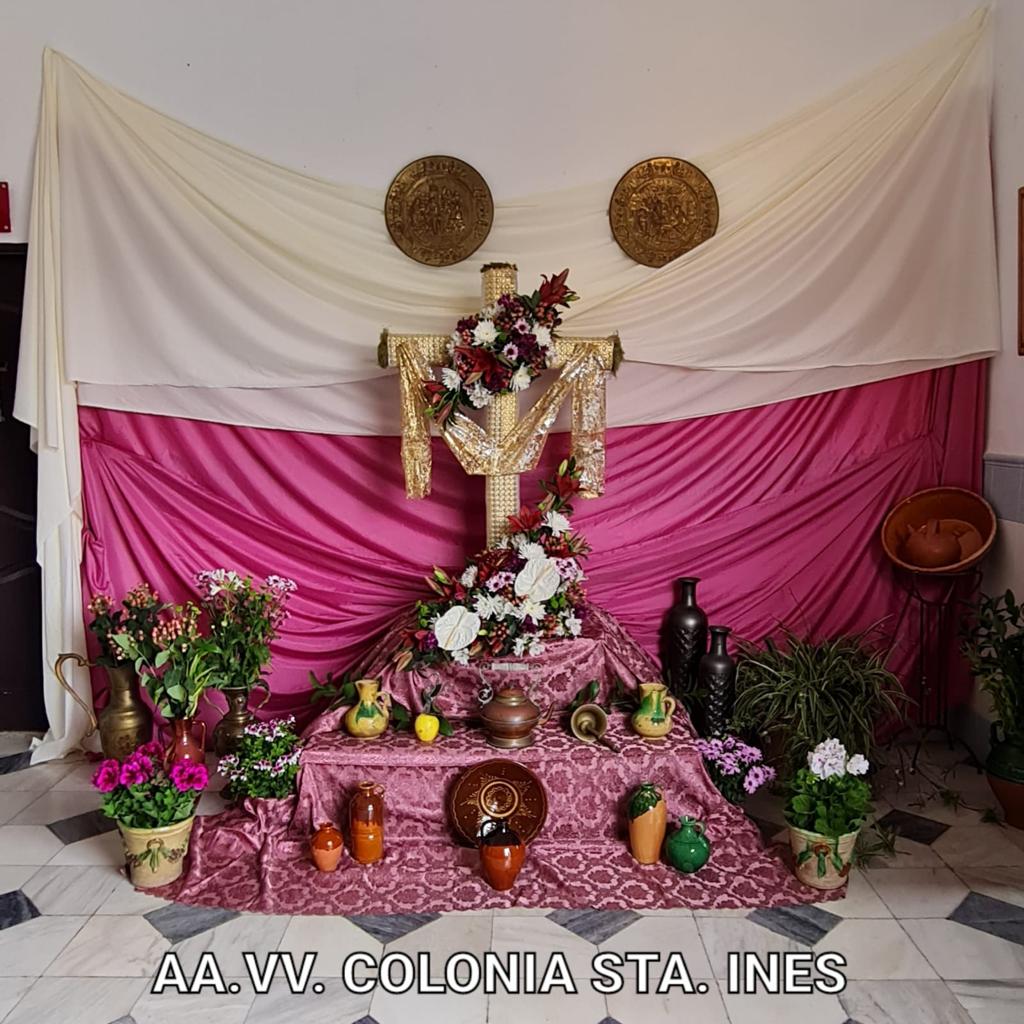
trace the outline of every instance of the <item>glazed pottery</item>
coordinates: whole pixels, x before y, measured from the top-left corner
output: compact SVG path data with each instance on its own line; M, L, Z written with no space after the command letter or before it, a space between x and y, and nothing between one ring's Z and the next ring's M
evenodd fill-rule
M933 569L954 564L960 559L960 543L956 534L951 530L944 528L939 519L931 518L922 526L911 530L903 546L903 558L917 567Z
M504 820L498 820L486 829L480 840L479 847L482 871L485 879L491 887L498 891L506 891L512 888L525 859L526 846Z
M708 623L707 616L697 603L696 597L697 577L682 577L677 580L680 594L678 602L671 608L666 618L664 629L664 648L665 669L670 689L677 698L681 698L693 692L696 686L697 669L701 658L707 651Z
M693 873L705 865L710 857L710 843L705 834L704 823L684 815L680 820L680 827L667 838L665 845L666 858L671 866L684 873Z
M698 670L697 688L701 692L703 701L702 714L698 716L704 734L709 737L726 733L732 716L735 695L736 661L728 654L726 642L732 629L721 626L710 626L711 639L710 651L701 658Z
M343 854L343 838L341 832L332 824L328 822L320 824L310 841L310 850L313 863L320 872L332 872L336 870Z
M635 789L631 795L627 810L630 848L634 858L641 864L653 864L659 860L662 846L665 838L667 813L665 801L661 792L653 783L645 782Z
M64 678L62 667L66 660L75 660L80 666L89 666L87 660L74 653L61 654L55 665L55 673L61 686L85 709L91 721L92 731L99 730L102 750L105 757L125 760L140 746L151 741L153 732L153 713L141 698L139 679L131 664L104 667L109 683L109 697L106 707L97 714L81 699Z
M493 820L504 820L525 844L531 842L545 824L547 813L547 796L540 779L530 770L516 761L495 759L468 767L458 777L449 792L447 803L449 819L459 837L474 846L479 843L483 827Z
M489 686L483 686L479 695L481 706L479 715L489 744L504 749L516 749L526 747L533 743L532 731L549 717L551 709L543 713L521 688L516 686L507 686L494 693Z
M182 875L184 858L187 853L194 815L182 821L163 827L147 829L131 828L118 822L129 878L137 888L150 888L162 886L174 881Z
M1024 829L1024 744L1005 739L1000 739L997 727L993 725L991 731L991 749L985 765L989 784L1003 810L1006 823L1018 829Z
M223 756L233 753L237 750L246 727L256 720L254 715L248 704L250 694L255 687L225 687L221 689L229 708L213 729L213 745L217 756ZM266 688L266 695L257 707L262 707L270 697L270 690L262 682L257 685Z
M382 860L384 853L384 787L371 781L359 783L357 791L350 802L349 815L351 846L352 857L359 863L366 865Z
M380 735L386 730L391 712L391 699L389 694L379 692L379 681L371 679L364 679L354 682L360 699L344 716L345 727L350 735L360 738L374 738Z
M631 720L634 730L645 739L659 739L668 734L672 726L672 715L676 707L676 701L668 692L665 684L658 682L640 683L640 703L638 709L633 713Z
M795 862L794 868L797 878L804 884L815 889L830 890L839 888L846 884L851 866L853 854L859 830L836 838L789 826L790 843Z
M200 736L197 740L193 730L194 718L172 719L168 722L171 729L171 742L165 746L165 761L167 765L180 761L187 761L198 764L205 764L205 750L206 728L205 722L200 722Z

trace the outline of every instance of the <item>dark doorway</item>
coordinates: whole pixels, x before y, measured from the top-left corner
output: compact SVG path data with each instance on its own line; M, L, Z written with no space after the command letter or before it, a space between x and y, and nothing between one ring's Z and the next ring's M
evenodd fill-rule
M46 728L41 665L41 577L36 561L35 525L36 515L36 459L30 448L29 428L13 418L14 398L27 249L26 245L0 245L0 660L0 730L42 730Z

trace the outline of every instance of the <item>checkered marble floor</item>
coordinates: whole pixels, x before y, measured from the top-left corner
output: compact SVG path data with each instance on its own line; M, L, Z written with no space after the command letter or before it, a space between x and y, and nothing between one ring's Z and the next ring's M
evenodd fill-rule
M560 1024L654 1024L659 1021L768 1023L801 1019L821 1024L1017 1024L1024 1019L1024 833L986 821L993 800L982 775L966 765L952 768L941 784L949 793L929 800L917 774L906 784L887 788L876 809L881 822L899 832L898 856L853 874L845 900L790 909L716 912L522 911L342 918L261 916L176 905L134 891L121 872L117 831L101 814L89 781L93 767L80 758L28 768L25 756L0 756L0 1020L5 1024L168 1024L215 1019L220 1024L301 1021L305 1024L406 1024L414 1011L417 1024L556 1021ZM591 960L598 950L680 952L704 994L637 994L634 982L617 995L600 995L584 982L576 995L426 995L352 994L341 983L339 964L351 952L429 951L436 964L455 951L490 951L563 952L579 983L593 975ZM841 995L730 995L724 980L729 951L837 951L846 958L848 983ZM324 991L293 995L279 978L266 994L255 994L242 968L243 952L318 952L313 979ZM226 976L244 981L237 993L151 994L153 973L169 949L190 973L204 952L213 952ZM748 808L767 837L783 838L778 801L765 799ZM217 791L204 794L199 813L214 813L224 805Z

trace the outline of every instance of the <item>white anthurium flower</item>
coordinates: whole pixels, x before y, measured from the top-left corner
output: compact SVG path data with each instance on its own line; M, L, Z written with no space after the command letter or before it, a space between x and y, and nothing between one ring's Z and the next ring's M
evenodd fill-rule
M524 365L517 368L513 374L510 383L511 390L518 392L527 389L532 382L532 378L527 367Z
M516 576L514 587L517 597L524 597L536 602L542 603L547 601L557 592L561 579L555 560L545 556L530 558Z
M847 761L846 770L850 775L858 776L866 774L870 767L868 760L861 754L855 754Z
M569 519L561 513L555 510L551 510L546 513L544 521L546 526L551 530L554 535L558 536L568 531L571 525Z
M456 370L450 367L445 367L441 369L441 380L445 387L451 390L460 390L462 386L462 382L461 378Z
M484 319L479 321L473 330L474 344L479 345L484 345L493 343L497 337L498 332L492 320L488 319Z
M440 648L452 652L468 646L476 639L480 629L481 620L479 615L462 605L455 605L437 619L433 628Z

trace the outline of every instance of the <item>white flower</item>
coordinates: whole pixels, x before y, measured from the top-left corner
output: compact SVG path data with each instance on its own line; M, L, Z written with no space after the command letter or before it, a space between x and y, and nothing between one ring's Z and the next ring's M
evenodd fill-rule
M545 525L557 536L569 530L571 525L569 519L561 513L555 510L551 510L546 513L544 521Z
M463 647L450 652L452 660L462 665L468 665L470 660L468 647Z
M505 599L497 595L485 594L479 594L476 598L474 607L477 614L483 619L487 619L497 617L504 617L504 605L508 603Z
M478 567L475 565L468 566L460 577L459 582L464 586L469 588L474 586L478 572Z
M474 345L487 345L493 343L497 337L498 332L492 320L488 319L483 319L473 328Z
M510 384L512 390L516 392L524 390L529 387L532 382L532 378L529 370L527 366L523 365L516 369L511 379Z
M520 636L515 638L513 646L514 653L518 656L522 656L524 654L529 643L529 638L524 636Z
M455 347L462 344L462 339L459 331L454 331L446 342L446 350L449 356L453 355Z
M857 776L863 775L867 773L870 767L868 760L862 754L855 754L849 760L846 766L846 770L849 774Z
M545 647L544 643L538 639L535 638L530 641L528 652L531 655L539 655L544 652Z
M544 602L550 599L557 591L561 581L557 566L554 560L545 556L530 558L516 576L514 588L516 596L538 602Z
M498 307L496 303L492 303L482 309L479 315L481 319L492 319L498 314Z
M475 639L480 630L481 621L480 616L461 605L454 605L438 618L434 627L439 647L448 651L453 651L470 645Z
M493 400L493 393L488 390L478 381L467 389L467 394L472 405L476 408L482 408L488 406Z
M518 608L518 614L521 619L530 618L535 624L539 624L546 615L546 610L543 603L526 598L520 604Z
M530 541L526 534L518 535L514 543L516 549L522 558L528 561L534 558L544 558L546 553L542 545L538 543Z
M813 751L808 754L808 764L813 774L822 780L835 776L845 775L847 756L845 748L838 739L832 738L818 744Z
M446 388L457 391L461 389L462 385L462 381L457 371L450 367L445 367L441 369L441 378L442 382Z
M552 337L550 329L546 325L536 324L533 328L533 332L536 342L542 349L547 350L552 346Z
M562 621L565 628L573 637L577 637L581 634L582 628L582 621L571 612L566 615Z

